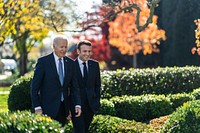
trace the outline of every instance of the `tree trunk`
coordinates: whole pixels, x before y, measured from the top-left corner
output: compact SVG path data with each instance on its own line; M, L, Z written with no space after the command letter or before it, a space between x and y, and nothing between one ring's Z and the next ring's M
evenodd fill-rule
M28 54L27 47L26 42L27 44L28 35L29 35L27 31L25 34L24 32L24 36L16 41L16 43L17 51L18 51L20 55L19 60L19 68L20 76L22 76L27 73L27 62Z
M19 68L20 72L20 76L22 76L26 74L27 72L27 57L28 53L26 52L21 52L20 55Z
M137 68L137 54L134 54L133 57L133 67L136 68Z

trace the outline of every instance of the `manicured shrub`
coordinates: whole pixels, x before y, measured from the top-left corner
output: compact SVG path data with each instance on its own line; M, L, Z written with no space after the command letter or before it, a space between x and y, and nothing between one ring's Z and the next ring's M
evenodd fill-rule
M110 99L114 104L115 105L116 115L118 117L130 120L134 120L143 122L147 121L151 119L170 114L173 111L172 104L169 99L163 95L143 95L139 96L130 96L114 97Z
M193 91L193 89L200 87L199 80L200 82L200 67L165 67L167 68L143 69L134 69L126 70L108 71L104 71L102 74L102 97L106 98L110 98L114 96L129 95L155 94L173 94L185 92L188 93Z
M25 110L31 110L32 107L30 95L30 85L32 77L32 74L25 76L23 76L15 81L12 85L11 88L10 93L8 99L8 108L10 111Z
M200 131L200 100L195 100L197 101L192 101L185 103L184 104L184 105L178 108L177 109L174 113L171 114L169 118L166 122L164 126L162 127L161 132L162 133L199 133Z
M200 100L200 88L196 89L190 94L195 98L193 99Z
M191 95L189 94L183 93L179 93L177 94L167 95L167 96L170 100L172 103L173 110L177 109L175 108L182 106L180 105L184 105L182 104L188 101L191 101L193 99Z
M33 114L31 112L25 111L16 111L18 112L13 112L1 113L0 116L0 132L3 133L65 133L71 133L72 131L72 124L67 124L63 129L61 126L57 121L51 119L50 117Z
M151 133L155 132L151 127L146 125L139 122L132 121L119 118L107 115L103 116L104 115L98 115L94 117L94 119L91 124L89 131L89 133Z
M101 98L110 98L114 96L130 95L153 94L169 94L187 92L191 92L195 88L199 87L200 75L200 67L175 67L173 68L167 68L145 69L134 69L126 70L108 71L104 71L101 76L102 78L102 89ZM33 73L28 76L24 76L15 81L12 86L11 92L8 99L8 108L13 111L20 110L31 109L30 89L30 85L32 78ZM198 96L199 92L194 95Z
M193 100L193 98L191 94L181 93L177 94L171 94L166 96L164 95L154 95L150 94L138 96L129 96L125 95L120 97L118 96L111 98L110 100L104 99L101 100L101 106L99 112L98 110L98 114L109 115L116 116L122 118L131 120L133 119L137 121L144 122L148 121L153 118L157 118L161 116L168 115L175 111L177 107L181 106L185 102Z
M106 99L103 99L100 101L101 105L99 111L98 110L97 114L106 115L111 115L115 116L116 115L115 106L114 108L114 103Z

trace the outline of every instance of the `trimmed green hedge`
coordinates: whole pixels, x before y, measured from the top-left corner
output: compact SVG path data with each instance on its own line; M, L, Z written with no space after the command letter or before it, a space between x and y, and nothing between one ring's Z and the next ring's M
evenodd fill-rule
M172 105L169 98L167 98L163 95L143 95L139 96L130 96L114 97L110 99L114 104L115 105L116 115L118 117L130 120L134 120L144 122L149 120L153 118L155 118L166 115L172 113L173 109L172 110Z
M102 76L102 89L101 98L110 98L114 96L131 95L154 94L171 94L181 92L179 93L186 92L190 92L194 89L199 87L200 77L200 67L176 67L172 68L167 68L145 69L134 69L126 70L108 71L104 71L101 76ZM18 110L31 110L30 89L30 85L32 78L33 74L32 73L27 76L24 76L16 80L11 87L11 91L8 100L8 106L9 110L13 111ZM200 96L197 92L195 95Z
M31 110L32 106L32 104L30 96L30 86L32 78L32 74L28 74L30 75L23 76L18 79L12 84L10 92L8 99L8 108L10 111L25 110Z
M91 124L89 131L89 133L155 133L155 132L151 127L146 125L139 122L132 121L119 118L110 116L109 115L101 116L103 115L98 115L94 117L94 119Z
M166 95L156 95L150 94L138 96L126 96L128 95L121 96L117 96L110 99L111 100L103 99L101 101L101 106L99 112L98 110L98 114L104 114L115 116L126 119L130 120L134 120L142 122L145 122L150 120L154 118L158 118L158 117L171 114L172 112L176 110L176 108L182 105L186 102L191 100L196 99L192 94L198 91L194 90L194 92L187 94L186 93L169 95L165 96Z
M194 99L194 97L189 93L190 94L182 93L177 93L179 94L174 94L172 95L170 94L166 96L169 97L170 101L171 101L173 110L176 110L176 108L182 106L183 104L184 103L188 101L190 101Z
M73 129L73 126L71 121L66 124L64 128L57 121L51 119L50 117L44 116L39 115L34 113L34 114L28 111L16 111L18 112L14 112L0 113L0 132L3 133L29 133L27 132L34 133L72 133ZM156 131L151 127L145 124L143 124L139 122L131 121L119 118L106 115L107 116L97 115L92 122L89 131L89 133L131 133L151 133Z
M116 116L115 104L113 102L106 99L101 99L100 101L101 105L99 106L101 106L97 113L97 114L106 115L111 115Z
M185 102L193 99L197 99L198 98L200 93L200 88L199 91L195 90L190 94L186 94L186 93L179 94L167 95L167 97L163 95L153 95L129 96L115 97L111 98L111 100L106 99L102 99L101 102L101 107L98 113L99 114L112 115L131 120L133 119L137 121L141 121L141 122L150 120L150 119L159 117L161 116L170 114L174 110ZM32 75L28 75L30 76L24 76L20 78L12 85L10 94L8 100L8 107L10 111L25 110L30 110L32 109L30 96L30 85L32 77Z
M29 133L27 132L36 133L71 133L72 131L72 124L69 122L63 129L60 123L56 121L51 119L50 117L38 115L39 114L33 114L28 111L16 111L18 112L14 112L0 113L0 132L3 133Z
M145 95L134 97L133 96L129 97L115 97L110 100L102 99L101 103L101 107L99 111L99 114L104 114L116 116L123 118L140 121L146 121L150 119L158 117L169 114L185 102L190 100L193 99L199 99L200 95L200 88L198 92L198 90L194 90L191 94L188 94L184 93L175 95L174 93L173 95L169 94L167 99L163 96L149 95ZM30 96L30 85L32 77L32 73L31 75L24 76L15 81L12 86L11 89L8 100L8 107L10 111L23 110L30 110L32 109ZM122 94L116 90L116 95L119 93L120 96ZM183 68L181 69L185 69L187 68ZM123 76L125 76L125 77L129 74ZM127 84L129 85L129 81ZM143 71L142 68L141 71ZM190 82L189 79L188 82ZM151 84L148 85L151 86Z
M102 72L102 97L105 98L110 98L114 96L129 95L155 94L172 94L185 92L188 93L199 87L200 87L200 67L166 67L166 68L144 69L136 69L124 70L110 71L106 71Z
M170 116L164 125L161 130L161 133L200 133L200 100L195 100L197 101L191 101L186 103L185 102L183 106L179 108L172 114Z
M200 88L196 89L190 94L195 98L193 99L200 100Z

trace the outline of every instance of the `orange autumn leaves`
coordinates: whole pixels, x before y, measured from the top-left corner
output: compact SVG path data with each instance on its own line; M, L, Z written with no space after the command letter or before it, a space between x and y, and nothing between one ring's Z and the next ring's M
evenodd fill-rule
M111 45L117 47L122 54L126 54L131 55L137 54L140 51L142 51L144 55L148 54L152 54L152 52L159 52L159 50L156 45L159 45L161 40L166 40L165 31L157 28L157 16L153 15L153 22L144 30L140 32L137 31L136 24L135 25L136 17L136 11L134 8L132 13L122 13L117 16L114 21L110 22L109 23L109 41ZM146 0L129 0L130 4L131 3L137 4L140 8L141 9L140 20L140 25L143 25L147 19L149 15L150 11L146 3ZM127 3L123 0L121 6L123 6Z
M196 46L197 47L193 47L191 51L193 55L194 54L197 52L198 55L200 55L200 19L198 19L193 22L195 23L197 27L195 31L195 35L196 41L195 40Z

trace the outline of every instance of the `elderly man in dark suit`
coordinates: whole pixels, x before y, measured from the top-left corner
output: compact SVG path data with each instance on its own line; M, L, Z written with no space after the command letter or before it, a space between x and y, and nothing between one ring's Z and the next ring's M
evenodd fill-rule
M75 77L75 62L71 59L69 57L65 56L68 46L68 40L62 37L56 37L53 42L53 49L54 51L50 54L43 57L39 58L35 68L33 79L31 85L31 96L32 102L35 112L40 114L44 114L58 121L64 126L69 115L70 101L74 101L75 104L74 109L76 113L76 117L79 117L81 113L81 107L80 94L79 89L77 85L77 80Z
M75 117L75 113L72 109L72 120L74 127L74 132L77 133L84 133L88 132L89 127L92 121L94 114L96 113L100 106L100 91L101 85L100 74L100 70L98 62L94 60L90 59L90 58L92 54L92 43L86 40L82 40L84 41L80 41L77 45L77 52L79 56L78 57L75 61L76 75L78 82L79 87L80 89L81 101L82 113L80 117Z

